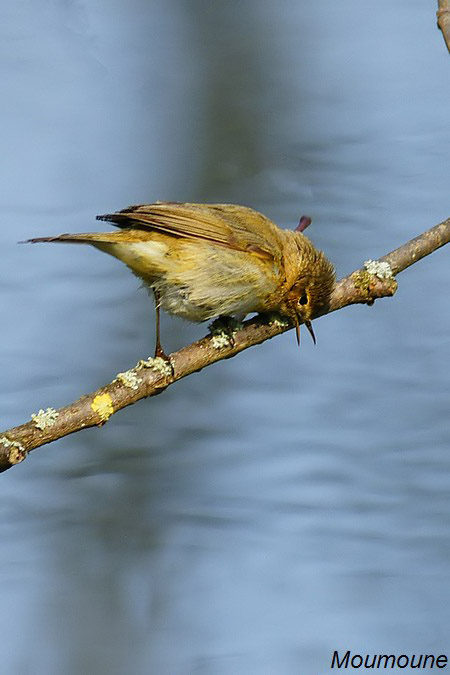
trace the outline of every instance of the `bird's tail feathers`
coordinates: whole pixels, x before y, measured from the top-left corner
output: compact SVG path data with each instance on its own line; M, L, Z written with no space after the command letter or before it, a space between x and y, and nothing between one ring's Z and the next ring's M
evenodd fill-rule
M114 236L116 233L79 233L74 234L63 234L55 236L38 237L19 242L20 243L47 243L51 242L64 243L93 244L94 245L98 243L115 243L119 240Z

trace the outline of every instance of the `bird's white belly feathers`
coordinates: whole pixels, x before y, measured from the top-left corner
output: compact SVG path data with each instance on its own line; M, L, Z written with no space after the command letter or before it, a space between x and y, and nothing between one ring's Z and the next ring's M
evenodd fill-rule
M272 272L271 279L267 274L267 267L254 259L247 253L213 245L204 244L199 252L199 243L186 239L179 243L175 254L165 242L156 240L137 242L117 243L105 245L99 244L98 247L118 258L130 267L135 274L143 279L146 284L158 292L162 308L169 313L193 321L200 322L222 315L245 314L255 311L259 311L262 299L271 291L277 276Z

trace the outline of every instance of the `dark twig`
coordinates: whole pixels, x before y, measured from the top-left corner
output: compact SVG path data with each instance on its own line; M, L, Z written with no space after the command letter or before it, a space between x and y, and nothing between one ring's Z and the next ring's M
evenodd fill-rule
M450 52L450 0L438 0L437 22L440 29L441 30L449 52Z

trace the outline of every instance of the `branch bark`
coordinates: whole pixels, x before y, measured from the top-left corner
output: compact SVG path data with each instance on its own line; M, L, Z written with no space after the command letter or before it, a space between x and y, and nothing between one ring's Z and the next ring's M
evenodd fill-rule
M450 52L450 0L438 0L438 5L437 18L438 26L442 32L445 41L447 46L448 51Z
M119 373L112 382L58 410L48 409L33 415L31 421L8 430L0 435L0 472L24 460L31 450L70 434L92 426L102 426L115 413L141 399L162 393L171 384L220 360L232 357L250 347L290 330L292 326L283 318L258 316L242 323L230 338L229 333L214 329L212 333L172 354L173 374L162 359L151 359L139 362L136 366L125 373ZM368 261L365 266L339 281L333 293L327 314L352 304L373 304L377 298L393 296L398 286L394 276L450 241L450 218L389 253L377 261Z

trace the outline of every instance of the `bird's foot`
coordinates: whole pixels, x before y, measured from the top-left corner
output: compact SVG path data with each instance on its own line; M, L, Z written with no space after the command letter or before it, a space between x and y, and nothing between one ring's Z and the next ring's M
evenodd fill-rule
M170 373L173 377L175 373L174 371L174 367L169 355L166 354L162 347L160 343L157 343L156 347L155 348L155 354L154 358L156 359L160 359L165 362L167 366L167 370L170 369Z
M235 334L242 326L242 322L231 316L221 315L211 323L208 327L213 337L213 345L218 349L226 347L235 347Z

